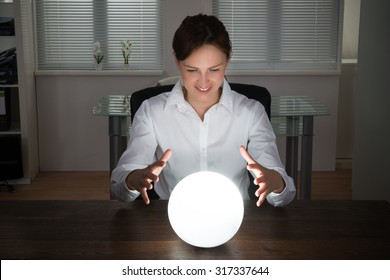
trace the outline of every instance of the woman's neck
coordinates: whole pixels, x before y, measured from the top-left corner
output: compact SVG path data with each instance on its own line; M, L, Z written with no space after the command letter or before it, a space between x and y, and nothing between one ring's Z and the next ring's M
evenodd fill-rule
M187 92L187 91L183 86L183 92L185 100L189 103L198 115L201 120L203 121L206 113L211 107L218 103L222 93L222 88L219 88L219 90L218 94L214 100L211 99L209 102L200 102L195 100L191 100L188 95Z

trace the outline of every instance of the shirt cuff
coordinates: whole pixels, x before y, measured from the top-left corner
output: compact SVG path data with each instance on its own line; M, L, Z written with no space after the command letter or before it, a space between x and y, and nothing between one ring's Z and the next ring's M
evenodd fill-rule
M283 191L279 193L277 193L271 192L267 197L267 201L271 204L279 207L284 206L291 202L294 199L296 191L293 179L283 172L279 172L283 179L285 183L285 187Z
M130 190L127 186L126 182L124 181L122 181L122 182L114 184L113 183L112 194L113 199L117 199L118 200L127 202L132 201L133 201L141 194L136 190Z

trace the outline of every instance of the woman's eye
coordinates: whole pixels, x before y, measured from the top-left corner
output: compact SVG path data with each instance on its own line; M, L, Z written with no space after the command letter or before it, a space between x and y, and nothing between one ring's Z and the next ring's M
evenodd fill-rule
M187 69L187 72L193 73L197 71L196 69Z
M212 69L209 71L213 72L217 72L221 69L218 68L216 69Z

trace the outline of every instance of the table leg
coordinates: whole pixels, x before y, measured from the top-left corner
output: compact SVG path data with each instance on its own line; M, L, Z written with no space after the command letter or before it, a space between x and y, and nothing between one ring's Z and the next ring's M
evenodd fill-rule
M109 116L109 128L110 150L110 173L115 168L118 162L120 157L126 148L127 144L127 116Z
M311 197L311 192L312 170L312 158L313 136L313 116L304 116L303 119L302 148L301 153L301 175L300 198L302 200L309 200Z
M287 117L286 130L287 128L286 134L287 132L286 141L286 171L288 175L292 177L296 185L297 182L298 168L298 157L299 125L299 116L294 116L292 117Z

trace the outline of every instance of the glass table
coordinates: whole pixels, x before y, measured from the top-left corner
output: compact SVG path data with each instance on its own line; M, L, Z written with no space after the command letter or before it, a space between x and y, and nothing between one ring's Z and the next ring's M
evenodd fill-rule
M276 135L286 135L286 171L294 180L300 191L300 199L310 199L311 195L313 138L314 134L314 116L324 116L329 114L325 106L313 97L305 96L272 96L271 107L271 123ZM297 185L298 171L298 161L299 139L301 135L301 167L300 186Z
M108 116L109 122L109 130L108 130L110 150L110 172L115 168L118 162L120 157L126 148L127 144L127 140L128 130L130 126L130 96L124 95L108 95L103 97L94 105L93 110L93 115L98 116Z
M272 96L271 109L271 123L276 135L282 136L286 136L286 171L294 180L297 186L300 190L300 199L310 199L311 195L312 152L313 146L313 130L314 116L324 116L329 114L325 106L317 100L308 96ZM93 107L93 115L98 116L108 116L109 120L110 154L110 172L114 169L121 155L126 148L127 142L128 130L130 126L130 96L124 95L107 95L100 99ZM300 186L297 185L298 169L299 137L301 137L301 169Z

